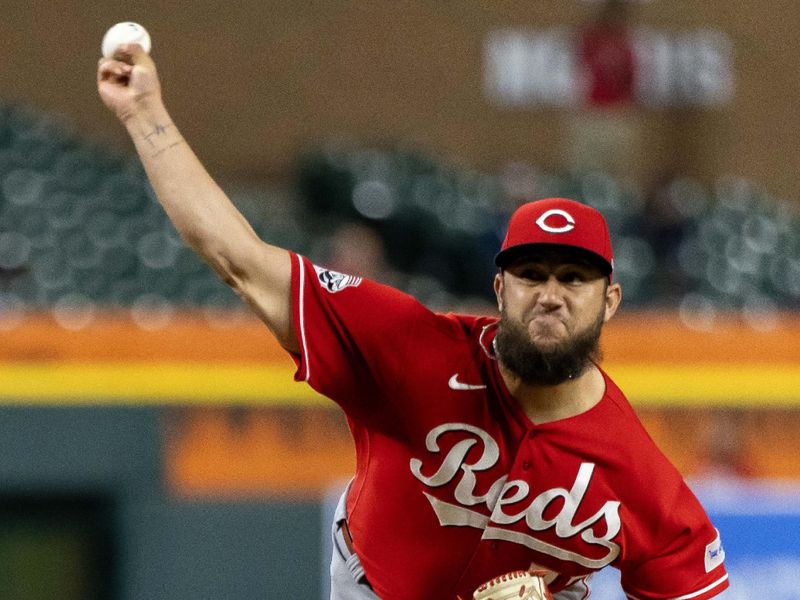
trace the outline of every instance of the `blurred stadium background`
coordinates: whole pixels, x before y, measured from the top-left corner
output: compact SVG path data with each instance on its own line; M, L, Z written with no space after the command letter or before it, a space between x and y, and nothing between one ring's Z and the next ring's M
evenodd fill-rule
M398 285L435 309L491 312L492 259L508 214L524 199L556 195L575 197L603 210L610 222L625 299L622 314L604 332L605 368L620 381L652 435L695 487L722 532L736 598L800 599L795 573L800 565L800 313L800 154L796 67L800 54L795 28L800 11L794 2L632 0L617 7L624 29L603 33L599 1L521 2L244 2L231 7L203 1L179 8L132 1L123 7L67 0L47 6L12 1L0 25L4 56L0 79L0 598L74 600L324 598L327 520L331 496L353 469L352 449L343 417L303 385L291 383L292 364L237 299L182 243L158 206L123 131L97 98L93 76L102 33L117 20L136 20L150 31L168 105L185 136L262 237L327 265ZM630 51L634 66L611 66L610 96L589 86L581 59L604 44ZM612 573L599 581L599 600L621 598Z

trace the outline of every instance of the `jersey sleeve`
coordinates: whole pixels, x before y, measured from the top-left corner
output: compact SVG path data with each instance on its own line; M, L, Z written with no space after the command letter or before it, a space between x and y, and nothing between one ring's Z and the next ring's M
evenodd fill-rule
M713 526L699 502L682 481L677 493L664 504L664 511L659 519L641 523L640 536L648 541L640 540L639 547L647 547L642 552L643 559L622 569L622 586L629 600L649 600L680 599L703 600L715 597L728 587L728 577L724 564L724 552L719 533Z
M293 321L301 352L293 357L297 366L295 380L308 382L312 388L335 401L352 417L373 410L378 402L389 402L407 364L407 351L417 318L429 311L412 297L393 288L354 276L343 274L315 265L300 255L292 254L292 299Z

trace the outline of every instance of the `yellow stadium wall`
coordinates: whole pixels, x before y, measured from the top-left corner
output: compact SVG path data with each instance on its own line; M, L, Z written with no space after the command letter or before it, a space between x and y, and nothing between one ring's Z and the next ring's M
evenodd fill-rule
M148 406L167 408L163 413L163 460L167 485L177 496L264 496L319 497L334 482L353 473L352 443L342 414L305 384L292 382L294 365L259 322L249 316L211 321L198 314L184 314L167 327L152 331L142 330L122 313L106 315L78 332L61 328L46 314L29 316L21 326L4 333L0 350L0 402L12 406ZM735 318L719 322L713 332L702 333L686 328L675 315L660 313L630 313L614 320L603 334L604 368L620 383L658 444L686 476L734 476L800 479L796 450L800 445L800 317L788 314L779 316L779 326L767 333L753 330Z

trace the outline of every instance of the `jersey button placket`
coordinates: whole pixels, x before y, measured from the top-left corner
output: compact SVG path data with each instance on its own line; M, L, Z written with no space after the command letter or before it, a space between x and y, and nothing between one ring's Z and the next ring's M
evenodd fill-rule
M532 466L532 461L528 459L522 461L520 466L523 471L528 471ZM535 429L528 430L527 437L530 442L536 438L537 433Z

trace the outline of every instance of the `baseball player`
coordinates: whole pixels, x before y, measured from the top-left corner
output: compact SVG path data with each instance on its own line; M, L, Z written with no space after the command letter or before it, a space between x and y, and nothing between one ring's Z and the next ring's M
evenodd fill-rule
M101 59L98 70L99 96L127 127L159 200L185 241L250 305L297 363L296 377L339 404L347 416L357 452L357 470L340 503L333 528L332 599L468 600L482 583L510 571L546 571L546 583L556 600L586 599L591 574L610 565L620 570L623 590L631 600L704 599L716 596L728 586L720 536L676 470L653 444L623 394L599 366L598 340L602 325L614 316L621 301L621 286L613 280L612 248L605 220L599 212L579 202L556 198L527 203L514 212L496 262L494 285L500 318L433 313L407 294L353 275L334 272L294 253L264 243L216 185L181 136L164 107L154 62L137 45L121 47L114 59Z

